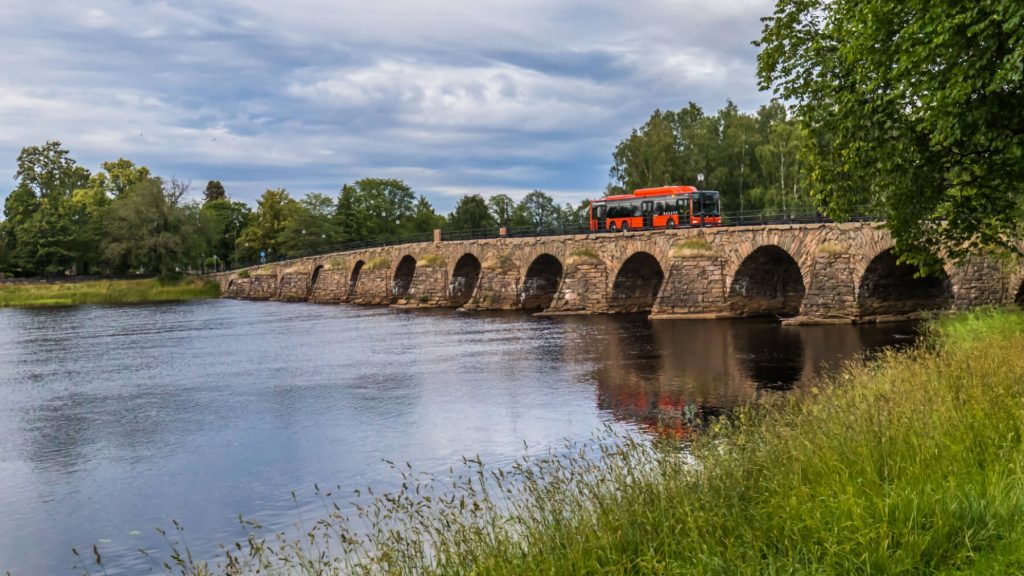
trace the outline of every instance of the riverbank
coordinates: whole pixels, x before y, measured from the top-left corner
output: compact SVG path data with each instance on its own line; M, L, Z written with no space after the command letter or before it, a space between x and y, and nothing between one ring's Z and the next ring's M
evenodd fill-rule
M926 343L849 369L811 392L753 406L714 424L683 451L673 442L651 444L642 438L603 438L589 448L576 447L547 457L528 457L500 471L470 459L462 472L440 480L399 468L404 488L400 493L357 498L354 521L330 506L331 494L324 494L326 519L301 529L309 534L300 540L268 541L255 534L217 573L270 573L367 574L888 574L892 573L997 574L1024 572L1024 414L1024 313L983 312L935 321ZM183 574L207 574L206 565L182 562Z
M193 279L165 281L150 278L134 280L93 280L62 283L0 283L0 307L43 307L70 306L86 304L127 304L180 301L219 297L220 291L216 283Z

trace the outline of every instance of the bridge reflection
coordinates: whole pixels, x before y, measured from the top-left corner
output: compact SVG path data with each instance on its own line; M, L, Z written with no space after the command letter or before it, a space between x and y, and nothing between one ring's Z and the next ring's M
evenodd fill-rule
M597 384L596 405L617 419L666 435L685 438L717 416L745 403L789 390L807 388L819 376L839 368L842 362L875 353L884 347L911 343L916 333L913 324L847 325L788 327L769 320L741 319L731 320L651 321L641 316L568 318L561 321L586 323L595 337L581 343L579 352L593 361L593 376Z

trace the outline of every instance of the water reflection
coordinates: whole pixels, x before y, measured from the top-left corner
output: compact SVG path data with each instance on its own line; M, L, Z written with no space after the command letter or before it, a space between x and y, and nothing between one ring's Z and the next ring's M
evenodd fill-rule
M830 326L787 327L768 320L754 319L736 320L650 321L638 316L626 318L587 319L593 323L609 323L604 327L608 337L593 341L600 344L593 356L598 365L594 373L597 386L598 408L611 412L617 419L683 438L712 418L763 395L805 386L827 371L837 369L841 362L891 346L909 344L916 336L914 325Z

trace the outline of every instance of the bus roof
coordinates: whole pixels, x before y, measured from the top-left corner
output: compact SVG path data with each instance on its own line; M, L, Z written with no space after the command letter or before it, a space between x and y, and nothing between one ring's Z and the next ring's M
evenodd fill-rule
M664 186L662 187L648 188L635 190L633 194L610 196L603 199L608 200L626 200L635 199L639 197L644 197L661 196L677 194L687 194L699 191L696 187L690 186Z

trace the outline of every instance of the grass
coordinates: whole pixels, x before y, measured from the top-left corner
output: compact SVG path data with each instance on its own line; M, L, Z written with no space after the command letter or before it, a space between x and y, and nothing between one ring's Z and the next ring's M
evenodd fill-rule
M445 261L444 257L438 254L426 254L417 261L417 265L423 267L441 267L445 266Z
M671 257L706 256L712 254L714 250L712 245L702 238L692 238L685 241L674 244L671 250Z
M596 251L589 249L583 248L585 249L578 249L571 253L571 257L574 258L590 260L597 261L601 260L599 255Z
M503 272L514 271L517 267L515 261L510 257L506 255L498 255L487 260L483 263L482 268L490 270L495 270Z
M125 304L176 301L219 297L220 293L217 283L190 279L174 281L162 281L155 279L141 279L139 280L103 280L68 283L40 284L22 284L0 285L0 307L43 307L70 306L86 304Z
M390 260L385 257L376 257L371 259L364 265L363 270L370 271L380 269L386 269L390 267Z
M324 518L305 529L303 538L262 537L255 523L246 523L253 536L229 551L216 568L175 549L168 570L184 574L569 574L1012 574L1024 571L1024 314L988 311L937 321L925 342L910 351L884 354L873 362L854 366L810 392L748 407L702 431L688 446L616 435L540 457L522 458L512 467L493 469L472 458L445 481L397 466L404 487L398 493L356 496L350 518L324 492Z

